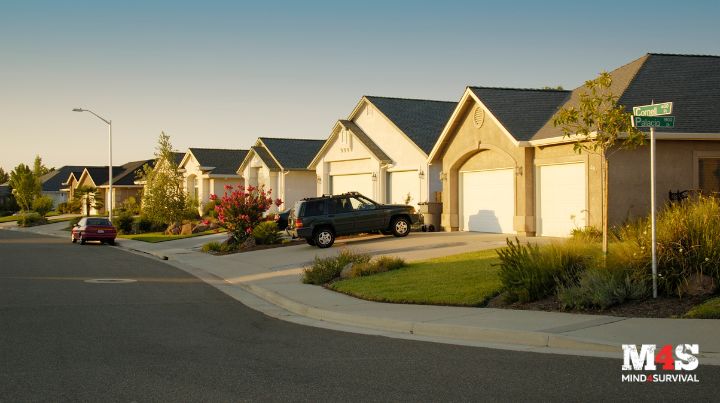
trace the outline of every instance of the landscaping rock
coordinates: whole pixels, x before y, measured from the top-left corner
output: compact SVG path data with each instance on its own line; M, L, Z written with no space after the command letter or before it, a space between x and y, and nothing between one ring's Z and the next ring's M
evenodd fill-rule
M180 234L181 230L180 226L177 223L173 223L175 224L171 224L167 229L166 228L165 235L176 235Z
M208 230L212 230L220 228L219 227L218 223L214 222L210 222L208 228Z
M713 294L717 289L717 285L715 281L712 277L702 274L695 273L689 277L687 283L683 286L681 290L682 294L685 294L693 296L700 296Z
M340 278L344 279L351 278L352 276L352 271L353 263L351 262L344 266L340 273Z
M208 225L201 223L200 223L193 227L192 232L193 233L199 233L204 232L210 229Z
M250 236L240 245L240 249L247 249L252 248L256 246L256 243L254 237Z
M185 224L183 224L180 230L180 235L191 235L193 232L193 225L189 223Z

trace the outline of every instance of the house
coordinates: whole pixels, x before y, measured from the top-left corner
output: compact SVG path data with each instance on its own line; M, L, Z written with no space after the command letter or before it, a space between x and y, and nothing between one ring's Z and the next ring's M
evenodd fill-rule
M573 150L573 139L564 137L562 131L552 123L554 114L561 108L577 104L584 87L569 91L468 87L429 156L430 163L442 171L443 202L442 225L445 230L494 232L524 235L568 236L573 229L587 226L602 227L601 159L597 154L577 153ZM720 192L720 117L714 110L720 100L720 57L655 54L648 54L611 72L613 82L611 90L629 112L633 106L668 101L674 102L675 128L656 130L657 146L657 199L660 206L668 200L668 191L694 189L709 192ZM649 169L649 146L632 150L618 150L609 156L609 222L614 225L649 213L650 193Z
M112 169L113 181L113 209L118 208L126 200L130 197L134 197L139 202L142 195L143 184L136 183L137 178L141 177L143 173L143 167L146 165L154 166L155 160L153 159L144 160L129 162L121 166L114 166ZM90 214L105 214L108 200L109 180L109 170L107 166L103 167L91 166L93 167L85 167L79 177L76 178L76 171L70 173L65 183L68 185L67 190L70 197L74 197L77 189L81 187L95 187L104 203L103 208L90 208Z
M316 195L316 178L315 171L307 167L323 145L324 140L259 137L249 151L238 168L237 173L243 177L246 185L258 187L262 186L267 190L272 190L272 197L281 199L283 203L278 209L283 210L290 208L300 199Z
M211 194L223 194L225 185L239 186L243 184L243 178L235 171L248 152L247 150L231 149L189 148L178 165L179 169L183 173L185 190L188 194L199 202L199 210L202 214L203 205L209 201Z
M43 196L47 196L53 199L53 206L56 208L58 204L68 202L69 196L64 184L67 180L70 174L74 172L79 172L81 173L84 168L83 166L63 166L47 173L39 177L41 184L41 193Z
M408 204L416 205L421 202L436 202L436 192L441 192L440 167L428 165L428 156L457 103L442 101L364 96L346 119L337 121L322 148L308 166L315 171L317 178L317 194L338 194L350 191L357 191L381 203Z

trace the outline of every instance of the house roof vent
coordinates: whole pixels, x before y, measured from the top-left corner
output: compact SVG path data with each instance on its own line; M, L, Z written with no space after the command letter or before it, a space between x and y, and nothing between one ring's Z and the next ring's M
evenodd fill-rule
M473 121L474 125L476 128L480 128L483 126L484 122L485 114L484 109L479 106L477 106L474 111L473 116Z

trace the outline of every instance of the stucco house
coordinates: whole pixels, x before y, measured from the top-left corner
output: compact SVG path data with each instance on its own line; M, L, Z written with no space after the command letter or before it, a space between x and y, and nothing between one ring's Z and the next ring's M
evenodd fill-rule
M82 173L84 166L63 166L47 173L39 177L41 184L41 195L50 197L53 201L53 206L57 208L57 204L69 202L68 193L65 189L65 183L71 173L76 172Z
M271 211L290 209L299 199L315 196L316 192L316 180L315 171L307 167L323 145L324 140L259 137L238 168L237 173L243 177L246 185L256 186L263 186L267 190L272 190L272 197L281 199L283 203L279 208L274 206Z
M322 148L308 166L315 171L317 179L317 194L338 194L350 191L357 191L381 203L408 204L416 205L421 202L436 202L436 193L441 191L440 165L428 165L428 156L457 103L442 101L364 96L346 119L337 121Z
M560 128L554 127L552 119L558 109L577 104L583 87L570 91L468 87L429 156L430 163L442 171L443 204L442 225L445 230L493 232L527 235L568 236L573 229L588 226L600 227L602 220L601 161L599 155L574 152L571 138L564 138ZM675 128L657 130L657 199L660 205L667 201L669 191L693 189L708 193L720 191L720 116L715 110L720 103L720 57L706 56L648 54L611 72L613 83L611 90L629 112L633 106L668 101L674 102ZM609 222L614 225L649 213L649 146L632 150L619 150L609 155Z
M235 171L247 154L249 150L234 149L190 148L178 165L179 169L183 173L185 190L188 194L199 202L199 209L201 213L203 205L208 202L212 194L223 195L226 185L236 186L243 185L243 178Z
M152 166L156 161L153 159L144 160L129 162L121 166L116 166L112 168L113 180L113 209L118 208L128 197L134 197L139 203L142 196L143 184L136 182L143 172L143 167L147 164ZM67 185L66 189L70 199L74 197L77 188L87 186L97 188L100 196L104 201L104 205L101 209L90 208L90 214L105 214L108 201L109 179L109 172L108 167L101 167L93 166L84 168L78 178L77 171L71 171L65 183Z

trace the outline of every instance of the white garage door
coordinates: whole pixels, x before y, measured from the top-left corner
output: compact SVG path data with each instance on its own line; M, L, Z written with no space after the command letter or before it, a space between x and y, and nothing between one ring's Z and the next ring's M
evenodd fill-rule
M388 198L387 202L394 204L404 204L409 194L410 200L409 205L416 205L420 202L419 197L420 185L420 181L417 170L413 171L392 172L388 174L388 180L387 184L388 188L387 194Z
M571 164L539 166L537 170L537 186L538 190L537 203L537 235L567 237L574 228L582 228L586 226L586 176L584 162Z
M461 214L460 220L461 230L498 233L513 233L513 222L515 206L514 187L514 169L503 169L499 170L472 172L462 172L460 179L461 193L460 200L461 204L460 208Z
M354 175L339 175L331 176L331 185L330 189L332 194L340 194L350 192L358 192L370 198L374 197L373 186L375 182L372 181L371 174L356 174Z

